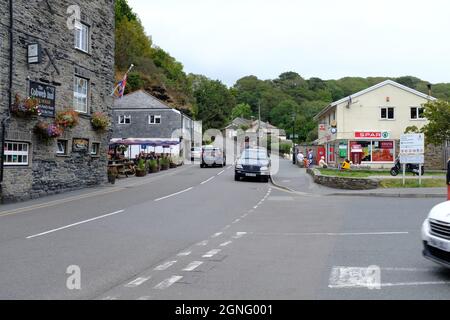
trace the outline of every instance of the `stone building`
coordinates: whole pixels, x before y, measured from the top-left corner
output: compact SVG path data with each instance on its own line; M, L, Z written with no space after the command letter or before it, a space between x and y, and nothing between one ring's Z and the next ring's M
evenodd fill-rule
M172 149L174 153L181 151L186 156L187 152L183 152L194 146L201 146L202 136L202 128L201 123L194 120L143 90L140 90L129 94L120 99L116 99L114 103L112 122L113 129L112 142L123 139L143 139L159 141L163 140L176 142L185 141L181 145L181 149L177 147ZM141 145L131 146L130 155L132 158L141 151Z
M111 93L114 83L114 0L101 0L49 1L1 0L0 5L2 15L0 19L0 90L1 94L0 107L0 115L4 132L1 136L3 146L0 157L1 198L3 203L30 199L99 184L106 182L107 153L110 131L95 131L91 123L93 113L100 112L107 116L111 115L113 100ZM33 132L38 122L49 124L54 123L57 112L73 108L79 115L79 124L71 129L66 129L62 135L45 142ZM24 119L11 112L16 94L24 98L32 96L38 98L41 113Z

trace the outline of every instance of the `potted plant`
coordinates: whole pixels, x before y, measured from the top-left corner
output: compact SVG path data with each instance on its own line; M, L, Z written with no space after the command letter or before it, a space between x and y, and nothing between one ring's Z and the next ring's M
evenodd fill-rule
M163 171L168 170L170 166L170 160L166 157L164 157L160 159L160 169Z
M95 112L92 116L91 124L94 129L94 130L101 131L105 131L110 125L110 121L108 115L104 113L100 112Z
M40 115L40 112L38 99L29 97L26 99L22 100L18 94L15 95L15 100L12 106L11 107L11 113L14 115L18 117L25 118L29 118L33 116L37 116Z
M136 176L138 177L142 177L146 176L147 172L146 167L146 163L144 159L140 159L138 162L138 164L136 170Z
M77 112L72 109L67 109L69 110L61 111L57 112L55 122L57 125L63 128L74 128L79 122L79 116Z
M57 124L53 123L49 124L45 122L41 121L39 122L38 122L34 129L35 134L42 140L46 142L48 142L52 139L60 137L63 133L63 131Z
M159 167L157 161L158 160L149 160L148 163L149 173L155 173L159 171Z
M116 179L118 175L118 171L116 167L111 167L109 168L108 169L108 182L112 184L115 184Z

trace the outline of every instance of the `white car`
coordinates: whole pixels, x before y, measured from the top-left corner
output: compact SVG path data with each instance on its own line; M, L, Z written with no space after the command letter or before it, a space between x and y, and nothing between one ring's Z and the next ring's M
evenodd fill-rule
M436 206L431 210L428 217L425 221L422 228L422 238L424 245L424 249L423 254L425 258L449 268L450 268L450 201L447 201Z

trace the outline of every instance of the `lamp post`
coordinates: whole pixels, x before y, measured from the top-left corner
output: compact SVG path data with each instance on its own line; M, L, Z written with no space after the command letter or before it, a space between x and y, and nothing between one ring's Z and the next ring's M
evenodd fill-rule
M295 129L296 113L294 109L293 114L293 135L292 139L293 145L293 163L295 166L296 162L296 153L295 136Z

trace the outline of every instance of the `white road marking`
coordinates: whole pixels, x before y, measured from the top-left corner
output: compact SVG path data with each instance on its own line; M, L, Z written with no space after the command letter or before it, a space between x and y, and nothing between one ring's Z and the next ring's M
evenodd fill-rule
M331 274L329 282L329 288L358 288L377 289L381 289L381 271L379 267L374 266L366 268L354 267L334 267Z
M181 191L164 197L157 199L153 200L156 202L157 202L173 197L187 192L192 190L194 188L192 187L189 188Z
M216 255L222 251L221 249L215 249L210 251L204 255L203 254L203 258L211 258Z
M188 256L193 252L189 251L185 251L187 252L182 252L177 255L177 256L181 257L186 256Z
M232 243L232 241L229 241L225 242L221 244L220 243L220 247L225 247Z
M33 235L26 238L26 239L30 239L38 237L52 233L66 229L73 227L90 222L101 219L118 214L122 213L126 210L121 210L108 214L104 215L94 218L86 220L76 223L62 227L44 232L39 234Z
M168 288L174 284L179 281L184 277L180 276L173 276L170 278L165 280L154 287L154 289L161 290L167 289Z
M218 176L222 175L225 171L226 170L224 170L220 172L216 175Z
M224 227L223 230L226 230L230 228L231 226L232 225L228 225Z
M196 269L201 265L204 263L200 261L195 261L191 263L185 268L182 270L185 271L190 272L195 270Z
M176 261L170 261L168 262L167 262L161 265L156 267L154 270L157 271L162 271L166 270L178 262Z
M131 282L125 285L125 287L132 288L136 287L141 285L150 279L152 277L140 277L142 278L138 278Z
M206 246L208 244L208 240L204 240L204 241L198 243L197 246Z
M237 220L233 221L233 224L235 224L241 221L240 219L235 219Z
M215 234L210 238L216 238L222 235L223 233L224 232L219 232Z
M408 232L370 232L368 233L251 233L252 235L267 236L375 236L396 235L406 235L410 233Z
M239 239L243 237L245 235L247 235L247 232L237 232L235 236L232 237L235 239Z
M201 185L203 185L211 181L216 177L214 176L212 177L207 180L202 182Z
M145 301L153 299L149 296L144 296L137 299L137 300L141 301Z
M258 210L258 206L256 206L252 208L256 210L257 208Z

